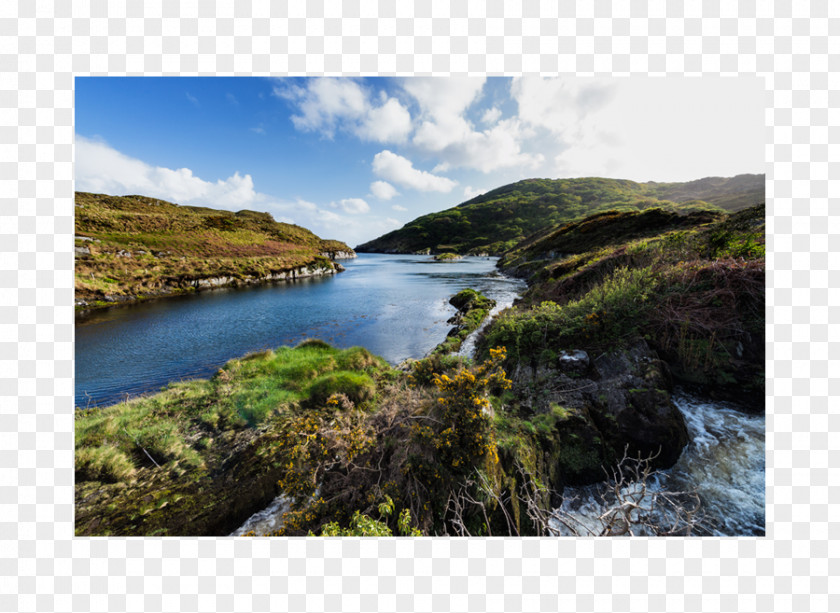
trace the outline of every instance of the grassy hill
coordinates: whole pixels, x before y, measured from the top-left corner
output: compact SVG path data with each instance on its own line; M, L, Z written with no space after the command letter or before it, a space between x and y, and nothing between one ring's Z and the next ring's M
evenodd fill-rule
M347 245L339 241L323 240L307 229L295 225L275 222L270 214L244 210L235 213L202 207L184 206L142 196L114 196L77 192L75 224L75 288L77 305L92 306L164 294L192 291L201 280L214 279L213 284L237 285L308 267L310 271L335 272L337 268L330 258L337 252L353 252Z
M497 316L478 343L480 352L501 344L508 348L508 368L530 367L536 370L556 362L561 353L580 349L594 356L618 347L627 347L642 339L668 364L675 379L705 387L707 394L732 397L760 411L764 402L765 248L765 208L763 203L728 215L713 216L706 214L682 217L660 211L629 212L595 216L563 227L542 240L506 255L500 262L504 270L530 273L529 288L514 307Z
M636 211L654 207L685 213L698 210L733 211L764 202L764 175L740 175L732 178L707 178L684 183L639 183L627 180L592 178L568 179L528 179L498 188L449 209L417 218L403 227L356 247L359 252L380 252L403 253L452 251L462 254L490 253L500 254L536 232L593 214L609 210Z

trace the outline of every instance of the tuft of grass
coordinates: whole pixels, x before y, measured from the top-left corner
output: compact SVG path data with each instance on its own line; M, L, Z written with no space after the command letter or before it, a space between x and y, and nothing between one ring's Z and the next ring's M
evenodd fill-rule
M288 412L292 414L304 404L323 406L331 395L343 395L356 404L372 403L377 388L373 377L390 370L385 361L358 347L342 350L336 349L321 341L311 340L294 348L286 347L251 354L228 362L209 380L196 380L172 384L158 394L88 411L78 409L76 415L77 480L121 481L130 478L135 470L160 466L176 474L204 471L217 446L211 442L218 434L261 425L271 418Z
M356 405L367 402L373 399L376 391L375 383L367 374L347 371L340 371L318 377L309 388L309 402L316 405L324 405L332 395L344 395Z
M75 469L77 481L89 481L112 482L128 481L136 472L135 466L129 457L122 450L109 446L102 446L98 447L84 447L75 451Z

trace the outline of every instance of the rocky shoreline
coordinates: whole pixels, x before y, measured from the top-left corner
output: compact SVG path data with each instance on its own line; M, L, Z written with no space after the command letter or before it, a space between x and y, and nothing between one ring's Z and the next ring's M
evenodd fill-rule
M78 313L97 308L105 308L120 304L128 304L154 298L160 298L211 289L238 287L285 281L290 282L302 279L338 274L346 269L335 260L353 259L358 256L353 252L338 251L321 254L330 261L327 266L319 262L257 277L218 276L192 279L185 278L166 280L159 289L138 294L115 295L105 294L95 300L75 299L74 304Z

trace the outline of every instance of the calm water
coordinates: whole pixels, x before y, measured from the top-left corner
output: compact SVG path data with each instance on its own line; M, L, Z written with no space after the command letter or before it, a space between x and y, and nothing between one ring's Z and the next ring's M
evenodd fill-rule
M208 376L230 359L257 350L295 344L305 338L316 337L342 348L360 345L396 364L407 358L421 358L444 339L451 326L445 322L456 310L447 303L450 296L463 288L472 287L508 306L524 287L524 282L497 274L494 259L468 258L456 262L438 263L429 256L362 254L355 260L341 261L347 270L335 276L242 289L221 289L98 311L77 319L75 329L75 401L77 406L115 403L123 398L157 390L171 381Z

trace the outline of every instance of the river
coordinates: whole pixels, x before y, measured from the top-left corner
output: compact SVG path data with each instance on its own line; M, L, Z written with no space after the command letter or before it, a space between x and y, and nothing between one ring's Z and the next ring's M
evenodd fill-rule
M219 289L92 312L76 320L76 406L111 404L126 397L155 391L173 380L209 376L229 359L262 349L294 344L307 337L317 337L340 347L360 345L396 364L407 358L421 358L444 339L451 326L445 322L455 311L447 299L465 287L473 287L499 302L494 313L511 304L525 283L497 273L494 258L467 258L454 262L436 262L429 256L362 254L355 260L342 261L347 271L331 277L237 289ZM650 482L650 497L659 492L695 490L702 504L704 518L694 535L762 535L765 531L765 418L741 412L736 407L677 392L673 399L686 418L691 440L676 465ZM553 523L557 535L586 535L599 532L598 517L605 511L601 499L602 486L565 489L563 506L556 510L567 524ZM282 496L234 533L255 530L260 533L276 529L286 505ZM472 350L472 335L461 350L466 355Z
M341 261L346 271L333 276L235 289L218 289L96 311L77 317L75 329L75 406L105 405L157 390L173 381L208 376L229 360L249 352L295 344L305 338L316 337L342 348L359 345L395 364L407 358L421 358L443 340L451 326L445 321L456 312L447 299L462 289L471 287L498 301L497 310L510 305L525 286L523 281L498 274L495 258L467 257L455 262L435 262L432 256L361 254L356 259Z

